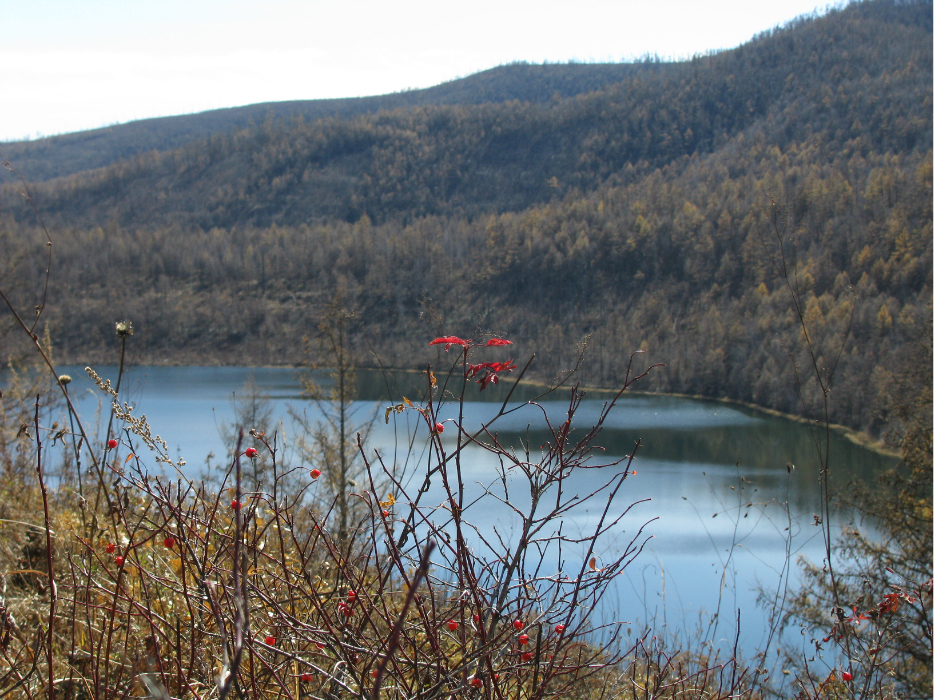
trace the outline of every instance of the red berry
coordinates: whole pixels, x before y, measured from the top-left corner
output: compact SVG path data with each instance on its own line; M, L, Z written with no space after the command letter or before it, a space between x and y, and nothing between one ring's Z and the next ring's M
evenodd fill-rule
M349 590L347 594L347 599L349 603L353 603L356 599L357 595L355 591L353 590Z
M457 630L458 628L458 622L454 620L450 620L447 624L449 630L453 632Z
M241 505L240 501L236 500L233 500L230 505L231 509L235 510L235 511L240 509Z
M477 677L473 677L470 681L470 684L472 687L479 688L483 686L483 680Z
M371 675L374 679L377 678L378 674L378 669L375 668L371 670Z
M118 566L122 566L123 565L125 560L123 556L117 556L115 557L115 561Z
M116 449L119 443L116 439L110 439L107 444L109 450L110 449Z
M310 475L312 479L318 479L321 474L321 471L317 469L313 469L310 471Z
M175 542L175 538L171 536L167 536L163 541L164 546L170 549L174 547Z
M350 606L344 605L341 609L342 612L345 617L349 617L352 616L353 612L352 608Z
M533 653L529 651L522 654L522 659L527 662L531 661L534 657Z
M473 616L473 620L475 624L479 624L480 622L480 615L478 614L474 614Z
M270 635L265 637L265 644L269 646L274 646L276 642L276 638Z
M529 643L529 637L527 634L523 634L519 636L518 641L520 645L525 645Z
M251 459L257 456L258 453L256 449L252 447L246 449L244 453L246 457Z
M846 682L849 682L853 680L853 678L852 674L844 670L841 674L842 680Z
M384 518L389 517L390 513L388 510L382 510L382 515Z
M524 626L524 624L520 619L519 621L518 619L513 622L513 626L516 631L522 630Z
M563 624L557 624L555 628L555 632L560 635L561 634L563 634L566 628Z
M114 553L116 549L116 545L112 543L110 543L106 545L106 552L110 554Z
M439 422L435 424L435 426L434 431L438 434L439 434L443 433L444 429L445 429L443 424Z
M316 647L320 650L322 650L326 648L326 645L322 642L315 642Z
M301 676L301 681L306 682L311 682L313 679L313 674L311 673L303 673Z

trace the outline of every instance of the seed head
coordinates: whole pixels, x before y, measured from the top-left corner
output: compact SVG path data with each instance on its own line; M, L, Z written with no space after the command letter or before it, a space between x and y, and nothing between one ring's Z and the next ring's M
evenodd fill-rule
M125 338L133 335L134 330L131 321L127 320L116 322L115 327L116 335L121 338Z

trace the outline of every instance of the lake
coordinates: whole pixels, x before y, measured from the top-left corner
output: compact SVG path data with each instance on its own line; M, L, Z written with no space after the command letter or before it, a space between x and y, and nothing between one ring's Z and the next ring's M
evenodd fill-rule
M820 561L823 551L821 529L813 524L819 509L818 465L811 432L803 423L720 402L650 395L628 395L617 404L597 442L605 451L600 460L611 462L629 453L638 438L643 443L632 466L638 473L627 480L617 503L619 509L647 498L621 521L616 540L604 542L603 556L608 558L649 520L645 532L650 538L641 556L621 576L606 605L609 618L679 627L685 620L689 628L704 613L721 610L716 642L732 645L737 608L742 611L741 647L750 651L762 642L765 613L756 606L757 587L774 588L786 559L786 544L794 562L800 555ZM302 398L298 370L287 368L200 367L135 367L125 376L121 398L135 405L168 444L173 457L183 456L189 476L198 476L208 463L216 470L225 462L227 451L221 434L235 423L233 395L244 395L248 381L270 400L274 419L288 438L296 431L288 410L305 411L315 420L314 404ZM382 421L391 385L394 402L404 393L414 399L421 377L408 373L388 384L378 372L362 372L358 380L360 400L354 404L358 423L378 414L367 450L378 450L387 460L404 458L399 425ZM517 447L522 439L535 448L546 440L541 411L558 424L565 422L566 392L511 414L497 424L501 441ZM831 449L835 486L842 487L852 478L869 479L895 462L833 434ZM472 386L465 407L465 428L474 429L497 409L509 388L503 384L481 393ZM469 467L468 499L496 478L498 463L488 451L474 447L464 454ZM61 367L75 379L70 389L84 417L92 417L100 405L100 394L81 367ZM508 512L492 504L475 506L469 516L483 534L514 528ZM581 405L573 424L585 429L597 418L608 394L591 391ZM580 471L569 485L582 493L605 481L605 474L597 469ZM524 384L513 393L515 402L528 402L541 390ZM594 514L585 511L566 526L584 529ZM97 367L101 376L116 382L116 367ZM437 484L425 496L436 505L442 498ZM415 441L415 456L422 452L425 430ZM456 417L456 405L449 405L441 417Z

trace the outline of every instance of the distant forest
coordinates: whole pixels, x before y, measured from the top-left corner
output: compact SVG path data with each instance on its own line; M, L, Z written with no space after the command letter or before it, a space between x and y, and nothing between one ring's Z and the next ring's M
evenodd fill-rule
M932 332L932 2L868 0L763 33L740 48L669 64L506 66L436 88L380 98L263 106L144 122L0 148L24 176L55 243L48 307L43 311L60 360L111 361L113 320L132 318L134 360L143 363L297 364L305 360L303 337L313 333L324 302L339 288L359 318L356 343L361 361L408 367L438 357L425 346L431 334L471 335L480 327L509 335L520 358L538 353L534 376L546 380L574 361L578 341L592 334L583 381L607 387L619 382L631 351L645 349L649 361L666 363L645 388L738 399L789 412L801 413L793 360L803 364L800 330L773 264L775 214L794 247L798 286L821 362L829 365L843 346L831 399L832 420L878 435L888 428L887 398ZM24 308L34 308L44 279L44 234L9 176L0 189L0 285ZM7 313L0 331L0 354L15 354L17 341Z

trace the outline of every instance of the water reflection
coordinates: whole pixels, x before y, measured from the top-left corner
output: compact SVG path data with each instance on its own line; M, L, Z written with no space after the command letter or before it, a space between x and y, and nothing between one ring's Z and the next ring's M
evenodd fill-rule
M640 527L651 520L646 532L651 538L642 557L623 575L614 594L617 608L607 614L631 620L653 616L692 620L700 610L723 609L723 638L731 640L734 609L743 609L744 646L753 648L763 633L762 612L755 607L757 581L768 587L786 564L786 552L821 559L820 529L812 524L819 505L818 465L811 430L801 423L718 402L654 396L628 396L620 401L594 442L603 449L593 458L608 464L626 457L641 440L633 465L638 474L626 481L617 504L620 509L642 500L621 522L615 540L604 541L605 558L623 550ZM184 456L196 476L207 454L226 455L218 428L235 420L230 399L250 378L274 401L274 414L287 436L295 431L287 411L288 404L314 415L314 407L301 399L297 370L283 368L134 367L125 383L124 400L134 402L174 452ZM560 425L566 418L568 392L560 392L512 413L497 423L498 439L511 446L527 445L534 455L549 438L542 419ZM412 474L425 452L426 430L409 411L388 425L378 419L371 437L370 450L378 450L387 463L406 464ZM379 373L362 373L358 380L362 399L355 404L359 421L367 420L376 409L405 395L417 400L425 377L405 373L388 381ZM838 485L853 478L868 479L894 463L834 434L830 446ZM471 386L471 401L464 405L465 428L477 430L511 391L516 405L539 397L540 387L500 385L481 393ZM465 452L467 499L480 495L484 488L502 489L496 481L501 464L482 448L472 447ZM517 526L515 515L489 498L472 507L467 516L484 536L505 535ZM62 368L76 379L71 389L85 415L93 415L100 395L80 368ZM581 405L574 423L575 435L582 435L598 417L609 395L593 391ZM567 487L582 494L592 491L620 470L612 468L577 471ZM584 531L593 526L598 510L589 508L564 522L566 528ZM425 501L437 506L445 498L435 483ZM450 403L442 409L442 419L457 416L458 405ZM97 368L102 376L116 379L115 368ZM415 431L414 455L409 452L408 431ZM453 445L455 430L443 435Z

